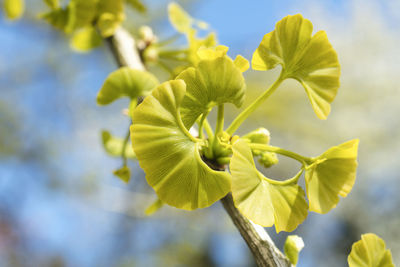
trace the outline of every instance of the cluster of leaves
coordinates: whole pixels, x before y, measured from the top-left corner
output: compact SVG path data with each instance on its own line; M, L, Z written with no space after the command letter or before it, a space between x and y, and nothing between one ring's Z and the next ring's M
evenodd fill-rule
M146 45L141 48L144 64L154 62L170 72L172 79L161 84L151 72L123 67L110 74L98 94L96 102L100 105L107 105L122 97L128 97L130 101L128 112L132 124L125 138L117 138L107 131L102 132L103 145L109 155L123 158L123 166L113 173L128 183L131 174L126 159L137 159L145 172L147 181L157 194L158 200L145 211L151 215L165 203L180 209L191 210L208 207L231 192L237 209L252 222L266 227L275 226L276 231L292 231L305 220L309 211L326 214L339 203L339 196L346 197L353 187L356 175L358 140L352 140L331 148L316 157L308 157L271 145L269 131L264 128L259 128L240 137L234 133L250 115L287 79L297 80L305 90L314 111L319 119L326 119L330 112L330 104L334 99L339 88L340 68L337 56L324 31L320 31L313 35L312 23L300 15L287 16L276 24L275 30L265 35L252 57L251 65L254 70L267 71L281 65L281 72L277 80L250 105L241 112L228 127L224 128L224 105L230 103L239 108L243 105L246 92L246 85L243 73L250 68L250 63L239 54L234 60L227 55L228 48L217 44L215 33L210 33L202 38L197 36L199 30L209 29L206 23L193 18L174 2L168 8L170 21L177 31L186 37L188 44L184 49L169 49L170 40L160 42L145 30L141 31ZM100 45L104 38L111 36L124 19L124 4L128 3L141 12L147 10L139 0L70 0L66 6L60 6L59 0L43 0L51 10L41 16L50 24L68 34L72 34L71 44L77 51L88 51ZM366 234L354 245L348 261L350 267L367 266L393 266L391 255L380 238L372 234ZM255 167L255 158L266 168L278 163L277 153L301 162L301 168L294 177L279 182L265 176ZM289 236L285 245L285 253L293 264L297 263L298 255L304 244L299 236ZM4 9L8 18L17 19L23 14L24 0L4 0ZM218 110L217 122L214 130L206 119L213 108ZM305 191L298 183L304 173ZM171 66L169 61L179 62ZM129 136L133 144L129 146Z
M40 16L46 21L54 27L68 34L72 34L70 43L72 48L81 52L86 52L101 45L103 38L111 36L117 28L125 19L124 7L125 3L130 5L140 12L145 12L147 8L138 0L70 0L66 6L62 7L58 0L43 0L51 10Z

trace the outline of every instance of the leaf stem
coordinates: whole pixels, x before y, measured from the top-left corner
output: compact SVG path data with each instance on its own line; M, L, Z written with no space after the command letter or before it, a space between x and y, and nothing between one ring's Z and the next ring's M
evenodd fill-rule
M203 126L206 119L210 111L209 109L207 112L203 113L203 115L201 117L199 124L199 130L198 128L199 134L199 138L202 139L203 137ZM207 129L206 130L207 132Z
M216 130L215 135L217 135L223 131L224 123L224 104L220 104L219 106L218 104L218 112L217 117Z
M178 127L183 131L186 136L194 142L196 143L202 139L200 139L196 138L191 135L189 131L185 127L181 118L180 112L180 108L179 107L176 111L176 115L175 115L177 123L178 123Z
M291 151L280 148L279 147L262 144L258 144L252 143L248 145L253 149L277 153L294 159L300 162L304 165L308 165L312 163L313 162L312 158L303 156Z
M123 162L123 166L126 166L127 165L126 148L127 145L129 140L130 134L130 127L128 127L128 130L123 142L121 154Z
M285 79L282 71L281 73L277 80L249 106L239 114L227 129L226 131L229 135L233 135L233 134L248 117L276 90L283 81Z
M209 139L211 139L214 137L214 133L213 130L208 121L207 118L204 121L204 128L207 134Z

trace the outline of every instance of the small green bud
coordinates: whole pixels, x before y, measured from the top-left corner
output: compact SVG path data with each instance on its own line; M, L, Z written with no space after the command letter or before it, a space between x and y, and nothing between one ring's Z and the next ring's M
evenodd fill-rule
M270 152L260 152L259 155L259 163L263 165L264 167L268 168L278 163L279 161L277 156L276 153ZM254 150L253 153L254 155Z
M270 134L268 130L264 128L259 128L243 136L243 138L249 140L251 144L252 143L265 144L269 144L270 138Z

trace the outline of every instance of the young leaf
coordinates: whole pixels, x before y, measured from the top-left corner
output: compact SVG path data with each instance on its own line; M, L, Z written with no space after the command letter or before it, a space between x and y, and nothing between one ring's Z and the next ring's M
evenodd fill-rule
M45 4L49 7L53 9L59 8L60 5L59 0L44 0Z
M130 180L130 174L131 176L130 168L127 166L123 166L123 167L119 169L114 171L113 174L126 183L128 183Z
M242 140L238 140L233 146L233 154L230 165L232 177L232 194L235 205L243 215L255 223L268 228L274 224L277 232L284 231L292 231L306 219L308 206L305 199L305 192L295 183L290 183L286 184L268 179L256 169L251 150L246 141Z
M83 52L84 53L89 51L95 48L100 46L102 43L102 39L100 35L99 35L94 27L89 26L82 29L75 33L74 34L71 40L70 44L73 49L79 52Z
M147 7L143 4L141 0L127 0L125 1L129 4L135 9L139 12L142 13L146 13L147 11Z
M361 240L353 244L351 252L348 257L348 261L349 267L394 267L392 256L390 250L386 249L385 242L380 238L374 234L370 233L361 236Z
M100 105L106 105L111 103L117 99L123 97L129 97L130 99L134 99L140 96L144 96L150 93L159 83L156 77L152 74L146 71L135 70L128 67L123 67L113 72L107 77L105 82L99 92L97 96L97 103Z
M152 215L160 209L161 209L164 204L161 200L157 198L157 200L153 202L150 206L147 207L145 211L145 215L150 216Z
M20 18L23 15L25 7L25 3L24 0L4 0L4 9L6 17L11 20L15 20Z
M217 39L215 33L209 33L206 37L202 38L197 37L196 35L197 31L194 29L192 29L188 32L187 37L189 45L188 52L188 61L193 65L197 65L200 60L199 56L198 55L198 51L201 47L205 47L207 48L215 46L217 43Z
M301 237L300 237L296 235L289 235L286 240L284 246L284 252L287 257L293 265L296 265L298 261L298 257L300 252L304 247L304 243Z
M247 59L240 55L237 55L234 61L235 65L243 72L247 71L249 69L250 65Z
M260 45L253 55L252 62L253 69L258 70L267 70L275 68L278 64L282 65L282 73L284 78L292 78L298 80L304 88L309 98L315 113L321 119L326 119L330 112L330 104L334 99L339 87L340 67L336 52L332 47L324 31L319 31L312 37L313 26L310 21L297 14L298 15L288 16L284 18L276 24L275 30L265 35Z
M69 15L69 11L68 9L58 8L39 16L43 19L48 23L57 29L64 31L65 31L66 27L68 23Z
M313 159L313 163L307 166L305 176L307 196L309 200L310 210L319 213L326 213L336 206L339 201L339 195L345 198L351 190L354 184L356 176L357 160L357 152L359 140L352 140L338 146L332 147L321 155Z
M188 33L192 28L193 20L191 16L175 2L173 2L168 5L168 11L169 19L171 23L175 28L178 32L184 33Z
M161 84L133 111L133 123L131 127L131 136L134 150L141 166L145 172L147 181L153 188L162 201L172 206L183 209L192 210L209 206L227 194L230 190L230 175L226 172L212 170L202 159L200 153L201 144L191 136L182 123L179 110L186 91L185 83L181 80L174 80Z
M121 18L116 17L116 15L111 13L104 13L99 16L99 18L97 22L97 26L100 31L101 35L104 37L108 37L114 34L114 33L116 29L120 24L122 20Z
M246 85L241 70L237 67L229 57L224 55L211 60L201 60L196 68L190 67L177 76L177 79L181 79L184 80L187 86L187 92L183 101L181 110L183 122L187 128L190 128L199 116L203 113L207 112L210 108L223 103L232 103L239 107L241 106L244 100Z
M97 0L71 0L68 5L68 20L67 24L65 28L65 32L70 33L78 29L91 24L96 15L97 5Z
M123 148L124 140L121 138L116 137L112 136L110 132L106 131L102 131L102 134L101 132L103 146L106 152L111 156L117 157L121 157L123 152ZM134 153L131 145L126 145L125 150L125 157L135 159L136 157L135 153Z

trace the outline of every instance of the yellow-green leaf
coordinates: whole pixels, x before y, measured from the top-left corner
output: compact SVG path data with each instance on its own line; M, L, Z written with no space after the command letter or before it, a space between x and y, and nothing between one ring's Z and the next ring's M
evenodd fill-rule
M171 23L175 28L178 32L185 33L189 32L192 28L193 20L191 16L175 2L173 2L168 5L168 11L169 19Z
M196 35L197 31L195 29L191 29L187 34L188 44L189 42L188 55L188 61L193 65L197 65L200 59L198 55L198 50L203 47L207 48L212 47L214 47L217 43L217 39L215 33L209 33L206 37L202 38L197 37Z
M293 265L296 265L298 261L298 257L300 252L304 247L304 243L301 237L300 237L296 235L289 235L286 240L284 246L284 252L286 256L290 261Z
M131 176L130 168L127 166L123 166L123 167L114 171L113 174L126 183L128 183L130 180L130 174Z
M354 184L356 176L357 160L357 152L359 140L355 139L331 148L318 157L314 158L312 163L306 167L305 179L306 183L306 189L310 207L310 211L321 213L326 213L336 206L339 201L339 196L346 197L351 190Z
M243 72L247 71L249 69L250 65L247 59L240 55L237 55L234 61L235 65Z
M105 150L110 156L119 157L123 156L123 153L124 139L113 136L110 132L104 130L101 134L103 146ZM125 147L125 157L135 159L136 157L131 145L127 144Z
M391 252L387 249L384 241L376 235L371 233L361 235L361 240L353 244L351 252L348 257L348 261L349 267L394 267Z
M15 20L20 18L23 15L25 7L25 3L24 0L4 0L4 9L6 17L11 20Z
M102 14L101 14L97 22L97 26L100 31L101 35L104 37L108 37L114 34L115 31L122 21L122 19L117 17L115 14L111 13L104 13Z
M68 5L68 22L65 28L65 32L70 33L78 29L86 26L90 26L96 15L97 7L97 0L71 0Z
M141 0L127 0L125 1L129 4L135 9L141 13L145 13L147 12L147 8L143 3Z
M304 221L307 216L308 206L305 199L305 193L295 182L289 183L278 182L267 178L256 169L254 162L252 153L250 148L245 140L238 140L233 146L233 154L230 165L232 177L232 194L235 205L243 215L255 223L265 227L269 227L275 224L276 231L292 231L300 224ZM302 175L300 171L298 175Z
M201 60L197 66L198 67L190 67L177 76L177 79L181 79L184 80L187 86L187 92L183 101L181 111L183 121L186 127L190 128L199 116L214 106L225 103L232 103L239 107L241 106L244 100L246 87L244 79L241 71L228 56L224 55L211 60Z
M133 111L133 123L131 127L131 136L134 150L141 166L145 172L147 181L153 188L162 201L174 207L189 210L208 207L227 194L230 190L230 173L213 170L203 162L200 153L202 142L193 138L184 126L180 116L180 107L186 91L185 83L181 80L174 80L161 84Z
M94 27L89 26L77 31L72 37L70 44L73 49L79 52L84 52L82 53L88 52L93 49L100 46L102 43L102 39L100 35L99 35Z
M67 9L58 8L39 16L51 25L57 29L64 31L65 31L66 25L68 24L69 14L69 10Z
M164 204L161 200L157 198L157 200L153 202L150 206L147 207L145 211L145 215L150 216L152 215L160 209L161 209Z
M51 8L54 9L59 8L60 5L59 0L44 0L45 4Z
M146 71L137 70L127 67L123 67L113 72L107 77L105 82L99 92L97 96L97 103L100 105L105 105L109 104L119 98L124 97L129 97L130 99L134 99L140 96L144 96L149 94L159 83L156 77L152 74Z
M287 16L276 24L275 30L265 35L260 45L253 55L252 62L253 69L258 70L268 70L274 68L278 65L282 65L283 78L292 78L298 80L304 88L309 98L315 113L321 119L326 119L330 112L330 103L335 99L340 82L340 67L336 53L329 41L325 32L321 30L312 36L313 25L310 21L299 15Z

